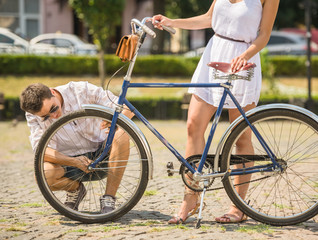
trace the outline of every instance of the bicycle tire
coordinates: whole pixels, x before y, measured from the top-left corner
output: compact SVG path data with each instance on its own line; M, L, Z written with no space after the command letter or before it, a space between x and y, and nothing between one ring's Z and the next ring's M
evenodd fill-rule
M83 109L64 116L52 124L43 135L39 143L35 156L35 174L38 185L42 193L45 198L53 208L63 215L71 219L85 223L101 223L118 219L132 209L138 202L142 196L146 188L148 181L148 161L146 151L140 139L133 129L120 119L117 122L117 132L120 128L129 138L129 156L121 182L116 194L116 208L112 212L105 214L100 214L100 206L97 201L98 197L104 194L106 183L108 178L100 175L104 170L99 170L96 179L92 180L93 178L89 175L88 179L83 183L87 190L87 194L79 206L78 210L68 208L64 203L66 195L66 191L52 191L47 181L44 169L44 157L47 146L52 146L54 139L56 139L62 131L66 131L68 128L73 130L76 124L76 133L64 141L75 142L77 134L82 134L82 129L92 128L93 131L101 131L99 123L102 121L111 122L113 114L96 110L87 109ZM68 156L76 156L82 150L74 146L74 151ZM94 121L99 124L91 124L87 125L87 119ZM110 168L108 167L107 174L109 175Z
M243 212L250 217L258 221L268 224L277 226L294 225L305 221L317 215L318 211L318 176L317 172L318 162L318 123L311 118L298 112L287 109L272 109L256 113L248 118L251 124L256 128L267 143L277 158L277 161L283 165L283 171L273 172L254 173L247 176L239 181L235 176L226 175L223 180L224 187L228 195L234 204ZM230 163L231 154L235 154L237 140L249 127L245 121L241 121L234 129L229 136L223 148L221 166L221 171L226 171L233 168ZM267 155L259 143L254 134L251 135L253 150L255 155ZM249 164L256 166L263 164L265 159L258 161L256 160ZM238 191L238 187L241 187L241 197ZM245 165L245 169L249 167Z

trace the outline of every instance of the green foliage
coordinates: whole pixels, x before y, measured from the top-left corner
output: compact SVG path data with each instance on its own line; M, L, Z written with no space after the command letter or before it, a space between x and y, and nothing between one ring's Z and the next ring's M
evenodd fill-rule
M57 75L98 75L98 61L97 57L79 56L48 56L26 55L0 55L0 74L12 74L16 75L27 74L36 75L40 74L44 75L48 74ZM156 56L141 56L137 59L133 75L154 76L168 76L191 77L199 61L199 57L187 58L180 56L154 55ZM263 74L264 78L272 78L275 76L306 76L306 56L268 56L262 53L261 56ZM115 55L104 55L105 63L108 67L108 72L113 73L124 65ZM312 77L318 77L318 56L312 56ZM124 74L124 70L119 74Z
M202 14L206 13L211 5L212 1L192 0L165 0L166 5L166 12L167 16L174 18L179 18L177 17L184 18L191 17Z
M199 59L198 58L194 59L177 56L169 56L157 55L155 56L144 56L140 57L137 61L134 69L134 73L137 74L152 76L160 75L163 76L191 76L195 69Z
M269 92L272 93L277 94L279 93L279 89L277 87L276 81L274 76L275 74L275 68L271 60L268 55L268 51L266 48L265 50L261 52L261 58L262 74L263 78L268 82L269 86Z
M307 72L306 64L306 60L307 60L306 56L271 56L270 58L272 62L275 67L275 75L278 76L306 76L306 70ZM312 76L317 77L318 75L318 56L313 56L312 59L312 66L311 68L312 72Z
M114 35L116 27L121 24L121 18L125 3L125 0L69 0L70 5L72 6L80 19L88 25L90 32L93 36L96 42L102 49L106 49L108 42L109 37Z
M280 4L275 23L275 25L278 29L280 28L295 27L299 27L299 25L305 25L305 13L304 2L306 1L292 0L280 0ZM313 26L318 27L318 17L317 13L318 7L318 0L311 0L312 4L312 22Z
M0 55L0 72L3 74L54 74L61 75L70 74L74 73L75 75L82 74L97 74L97 57L65 56L50 56L28 55Z

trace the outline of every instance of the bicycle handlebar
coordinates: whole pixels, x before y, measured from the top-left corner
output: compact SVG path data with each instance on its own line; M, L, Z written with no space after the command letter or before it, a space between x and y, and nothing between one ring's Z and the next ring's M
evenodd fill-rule
M161 26L162 28L171 34L175 34L176 32L177 31L173 28L168 26L162 25ZM157 20L156 22L158 22Z
M142 23L137 19L132 19L131 22L132 26L136 25L140 27L145 32L153 38L157 37L156 36L156 33L148 27L144 24L146 23Z
M151 17L147 17L143 19L141 23L138 19L133 19L132 18L131 23L134 30L134 26L139 26L144 32L148 34L153 38L157 37L156 36L156 33L147 26L146 27L146 23L149 19L153 19ZM162 25L162 28L171 34L175 34L176 32L176 30L171 27L166 26Z

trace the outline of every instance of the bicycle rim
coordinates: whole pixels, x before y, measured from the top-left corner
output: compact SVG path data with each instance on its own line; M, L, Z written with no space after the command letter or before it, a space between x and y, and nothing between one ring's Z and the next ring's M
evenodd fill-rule
M92 154L87 156L94 161L99 155L106 138L105 130L100 127L102 122L111 123L112 115L104 112L93 110L82 110L64 116L53 124L44 134L39 143L35 158L35 173L38 185L42 193L48 202L60 213L72 219L86 223L94 223L110 221L119 218L130 210L137 204L146 188L148 181L148 161L145 149L137 135L129 126L118 118L116 133L121 132L118 138L121 143L125 142L127 147L120 149L121 153L116 153L114 143L111 148L111 154L107 156L99 166L102 169L93 171L89 174L78 173L74 174L74 169L69 169L64 166L65 175L70 173L72 176L71 182L82 182L86 189L87 193L79 205L78 210L73 210L64 205L66 198L67 192L62 190L56 191L51 190L52 186L61 184L65 181L65 177L56 180L53 184L49 182L50 173L46 165L44 157L48 147L56 149L68 156L76 156L88 153L92 145L86 145L82 137L87 138L87 142L95 141L97 150ZM101 214L100 209L100 197L105 194L107 183L111 175L114 176L113 169L123 169L124 171L121 181L116 194L116 199L115 210L106 214ZM90 134L87 133L93 133L94 139L89 139ZM115 161L117 165L111 165L111 161ZM80 137L82 144L78 144ZM115 156L116 160L110 159ZM67 176L67 180L71 179Z
M287 225L296 224L307 220L315 216L318 212L318 123L307 116L290 110L283 110L269 110L255 114L248 119L259 132L277 158L277 162L284 168L280 171L260 172L242 176L240 179L236 176L227 176L224 180L224 186L230 198L237 207L252 218L261 222L273 225ZM247 148L246 152L242 152L237 141L242 134L249 128L244 120L232 132L225 144L222 156L221 170L225 171L229 169L254 167L268 164L272 164L263 148L254 134L252 134L252 150ZM258 157L253 161L242 158L243 165L231 165L231 156L239 152L242 154L253 154Z

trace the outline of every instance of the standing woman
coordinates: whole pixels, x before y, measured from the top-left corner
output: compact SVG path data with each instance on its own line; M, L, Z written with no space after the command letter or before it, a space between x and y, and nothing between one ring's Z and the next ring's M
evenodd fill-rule
M157 15L153 17L153 25L157 28L162 30L162 25L177 28L193 30L209 28L213 28L215 34L208 43L201 59L193 76L192 81L194 83L216 82L212 75L212 69L206 65L210 62L230 62L232 72L238 71L249 62L255 63L254 76L251 81L237 80L233 82L232 92L245 111L255 108L259 100L262 80L259 51L266 46L270 36L278 8L279 0L214 0L208 12L202 15L190 18L182 19L170 19L161 15ZM193 94L191 99L188 113L187 128L187 132L186 157L197 154L202 154L204 149L205 143L204 134L208 124L215 112L221 99L223 89L213 88L190 88L189 92ZM196 193L186 187L183 201L180 209L177 215L168 221L172 224L177 224L185 222L198 206L198 193ZM215 218L217 222L227 223L232 222L240 222L246 219L243 213L233 205L226 214L221 217ZM237 146L237 154L253 154L253 148L251 144L251 132L249 131L242 135L239 140ZM231 99L227 98L224 107L229 109L229 119L232 123L240 114ZM244 199L246 187L247 184L237 187L237 190ZM249 176L240 176L235 179L236 183L248 181Z

